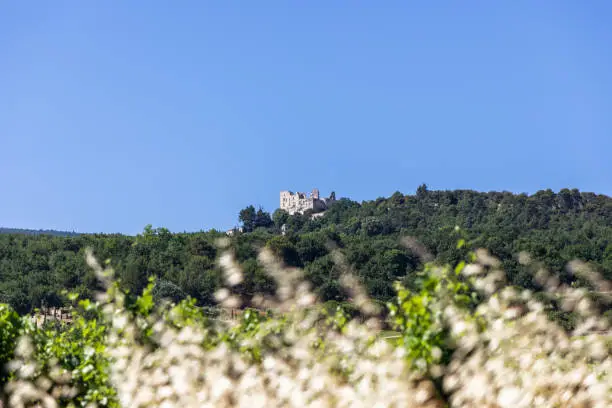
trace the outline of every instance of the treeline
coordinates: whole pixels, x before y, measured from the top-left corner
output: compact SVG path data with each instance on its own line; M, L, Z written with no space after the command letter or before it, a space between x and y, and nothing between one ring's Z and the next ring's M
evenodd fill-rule
M467 190L431 191L423 184L414 195L394 194L390 197L359 203L341 198L321 217L312 218L310 214L290 216L279 209L271 215L250 205L239 213L244 232L235 231L229 240L244 273L244 280L237 289L247 297L251 294L275 291L274 281L265 274L257 259L258 249L266 245L288 265L301 267L323 300L344 300L347 296L338 281L343 268L333 259L332 252L337 248L372 296L384 301L393 295L392 283L398 279L409 286L414 282L425 251L440 263L456 263L464 259L472 248L485 247L502 260L503 266L513 283L528 288L539 289L533 281L534 268L519 264L516 255L523 250L551 270L558 273L564 282L570 283L576 278L564 268L573 259L585 260L608 279L612 279L612 198L605 196L565 189L557 193L547 190L531 195L496 192L483 193ZM202 305L213 304L213 293L222 285L222 274L217 262L216 239L227 236L224 232L172 233L166 229L148 227L138 236L101 235L56 236L12 234L0 236L0 302L9 303L22 314L36 307L61 305L64 301L62 290L75 290L89 297L99 288L94 275L85 265L83 253L90 246L99 259L108 260L114 266L122 285L134 293L146 286L149 277L157 276L156 297L177 300L190 295ZM402 244L402 237L412 237L425 249L416 251Z
M75 236L80 235L75 232L52 230L34 230L30 229L10 228L0 227L0 234L15 234L38 235L42 235L65 236Z

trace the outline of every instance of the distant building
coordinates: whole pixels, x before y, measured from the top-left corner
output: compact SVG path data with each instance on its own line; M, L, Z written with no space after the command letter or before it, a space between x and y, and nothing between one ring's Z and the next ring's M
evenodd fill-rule
M335 194L333 191L329 198L320 198L319 190L315 188L308 196L306 193L298 192L294 193L290 191L280 191L280 208L291 215L298 213L302 214L310 209L315 213L319 213L328 209L331 204L335 201Z
M226 231L226 235L231 236L235 235L237 233L241 233L243 232L243 228L242 227L236 228L236 227L232 229Z

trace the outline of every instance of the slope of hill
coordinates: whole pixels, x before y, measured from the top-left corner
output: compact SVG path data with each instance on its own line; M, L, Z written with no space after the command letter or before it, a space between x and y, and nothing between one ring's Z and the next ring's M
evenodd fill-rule
M537 290L533 277L537 266L524 266L517 261L517 254L524 251L559 276L563 283L580 282L565 266L574 259L584 260L606 277L612 280L612 199L606 196L572 190L542 191L532 195L497 192L482 193L468 190L430 191L422 185L415 195L394 194L390 197L360 203L345 199L338 200L322 217L312 219L308 214L290 216L279 209L271 214L248 207L239 214L245 231L230 237L232 250L243 271L244 281L235 288L247 298L251 293L272 291L276 285L264 272L257 259L257 247L268 246L288 265L300 267L323 299L341 300L347 298L338 281L342 270L334 261L331 248L338 248L371 295L382 301L393 296L392 283L397 280L409 285L417 279L417 272L422 266L422 254L402 244L404 237L413 237L436 262L455 264L466 258L471 249L485 247L499 258L512 283ZM215 231L192 233L173 233L163 228L154 229L149 226L138 236L105 235L50 236L46 235L0 235L0 301L9 302L22 313L40 305L55 306L64 303L60 294L63 289L75 289L89 297L97 286L96 278L83 261L83 250L90 246L100 260L110 260L123 284L133 292L141 291L150 276L158 277L156 296L177 299L190 295L201 304L210 304L224 279L217 262L215 241L226 234ZM466 244L458 248L459 239Z

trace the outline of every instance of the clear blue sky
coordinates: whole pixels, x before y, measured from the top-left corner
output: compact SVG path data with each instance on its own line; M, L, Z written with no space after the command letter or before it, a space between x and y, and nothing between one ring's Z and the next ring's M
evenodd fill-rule
M148 223L178 231L233 227L240 209L252 203L273 212L281 189L308 191L313 187L360 201L389 195L397 190L411 194L423 181L433 189L503 190L532 193L543 188L574 188L611 195L612 189L612 1L583 1L350 2L56 1L48 2L3 2L0 6L0 226L102 232L138 233Z

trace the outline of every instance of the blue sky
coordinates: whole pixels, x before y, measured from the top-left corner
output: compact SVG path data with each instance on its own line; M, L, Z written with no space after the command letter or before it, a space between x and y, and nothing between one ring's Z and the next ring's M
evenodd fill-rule
M226 228L236 225L238 211L250 203L274 211L280 189L307 191L314 187L359 201L389 195L397 190L411 194L422 182L434 189L502 190L531 193L543 188L572 188L612 195L612 3L605 1L544 1L438 2L272 2L130 1L44 2L28 7L26 2L3 2L0 6L0 226L102 232L138 233L148 223L175 231Z

